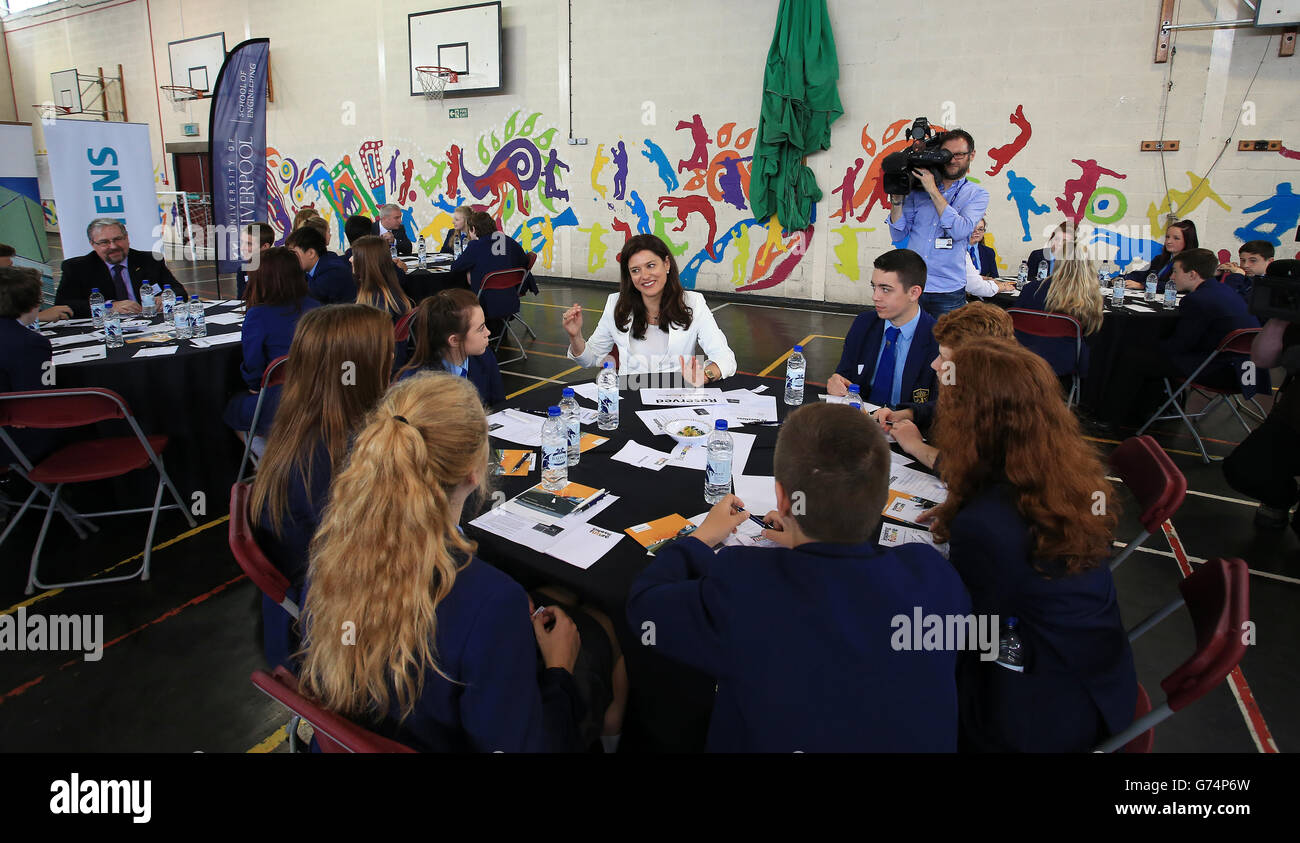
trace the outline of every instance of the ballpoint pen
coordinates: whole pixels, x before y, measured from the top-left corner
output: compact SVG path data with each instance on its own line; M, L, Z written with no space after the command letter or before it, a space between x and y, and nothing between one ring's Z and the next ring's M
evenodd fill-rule
M508 473L512 474L527 462L529 461L532 455L531 451L524 454L516 464L512 467Z
M576 514L590 508L608 494L608 489L601 489L598 493L581 504L572 511L570 515Z

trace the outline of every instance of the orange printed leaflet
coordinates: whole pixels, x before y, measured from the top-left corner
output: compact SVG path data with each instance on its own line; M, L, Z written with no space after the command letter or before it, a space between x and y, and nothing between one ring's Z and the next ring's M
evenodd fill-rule
M602 437L591 433L583 432L580 441L580 453L584 453L591 449L596 447L608 441L608 437Z
M677 538L684 529L687 535L695 529L695 525L679 514L674 514L629 528L624 531L640 544L647 549L647 555L653 556L658 549Z
M536 455L534 451L525 449L492 449L490 467L493 474L497 476L526 476L531 472L536 460Z

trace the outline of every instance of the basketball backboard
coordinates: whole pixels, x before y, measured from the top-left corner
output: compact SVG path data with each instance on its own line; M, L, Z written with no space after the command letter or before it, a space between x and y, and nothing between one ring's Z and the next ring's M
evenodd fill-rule
M168 43L171 85L187 87L209 94L226 56L224 33L216 33ZM195 99L191 96L178 95L183 99Z
M503 86L501 46L501 2L491 2L446 9L408 14L409 66L409 91L411 96L424 96L424 90L416 72L416 67L427 66L445 67L459 74L457 81L446 85L444 96L449 97L460 95L499 92Z
M55 105L69 109L66 114L82 113L81 89L77 69L72 69L51 73L52 93L52 100Z

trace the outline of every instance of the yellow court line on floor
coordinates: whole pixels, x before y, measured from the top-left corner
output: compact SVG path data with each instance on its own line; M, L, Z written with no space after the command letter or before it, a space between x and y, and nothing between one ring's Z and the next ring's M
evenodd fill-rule
M759 377L766 376L782 364L785 363L793 352L793 348L778 358L770 365L758 373ZM813 338L821 338L835 340L844 340L844 337L840 337L825 335L815 335L809 335L797 343L796 345L806 346Z
M195 535L214 526L228 522L229 516L227 515L213 521L199 525L169 540L153 546L152 551L159 551ZM64 588L56 588L41 593L1 611L0 615L8 614L55 596L62 592ZM122 566L143 559L142 551L99 572L94 576L106 574Z
M566 355L562 355L530 349L525 350L528 355L537 355L560 359L572 359ZM511 347L502 347L503 352L519 350Z
M280 744L285 742L288 738L287 726L280 726L276 731L249 749L247 750L247 754L260 753L269 753L275 750Z
M544 307L562 309L566 310L573 305L559 305L542 302L525 301L521 299L521 304ZM602 313L604 310L583 306L583 312Z
M509 400L546 384L546 381L538 381L538 382L506 396L506 399ZM557 379L567 375L579 371L586 367L580 366L573 367L558 373L553 377Z
M1202 457L1201 453L1177 449L1161 446L1167 453L1185 455L1200 458ZM1121 441L1104 438L1100 438L1084 435L1083 438L1089 441L1117 445L1121 444Z

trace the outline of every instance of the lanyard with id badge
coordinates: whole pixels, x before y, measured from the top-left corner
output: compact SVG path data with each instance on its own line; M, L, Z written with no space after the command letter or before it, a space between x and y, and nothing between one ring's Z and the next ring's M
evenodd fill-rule
M935 250L952 250L954 246L954 239L945 227L943 230L943 236L936 237L934 243ZM953 205L967 182L963 179L957 186L956 190L951 198L947 200L949 207Z

